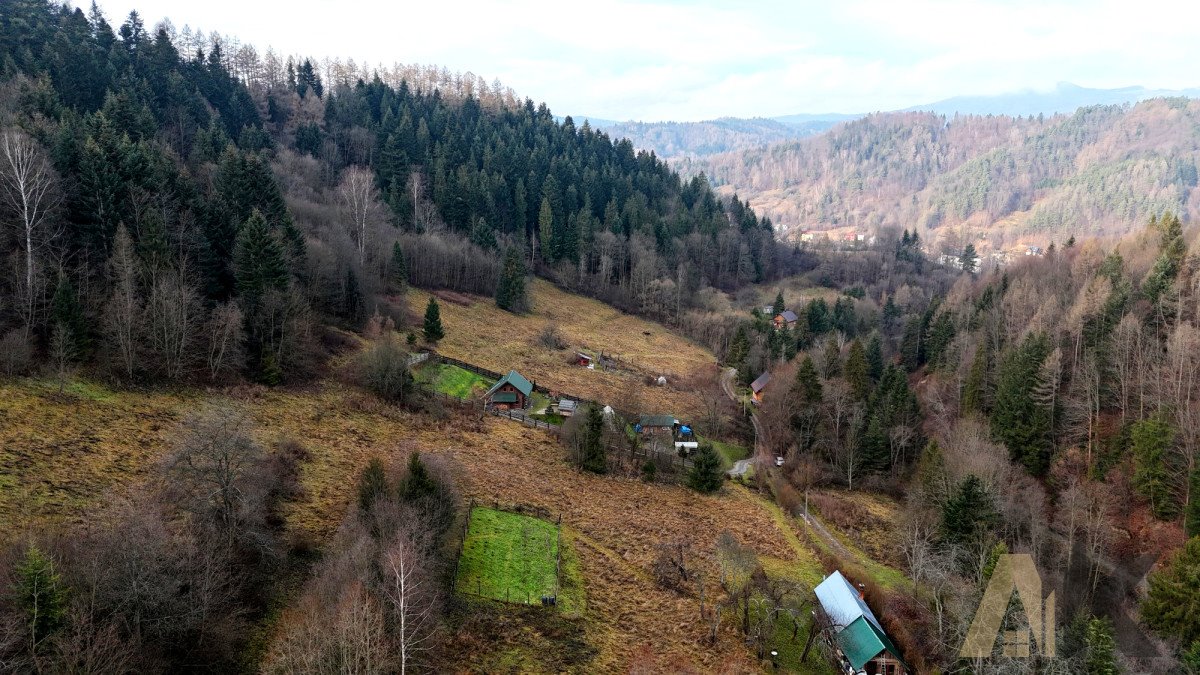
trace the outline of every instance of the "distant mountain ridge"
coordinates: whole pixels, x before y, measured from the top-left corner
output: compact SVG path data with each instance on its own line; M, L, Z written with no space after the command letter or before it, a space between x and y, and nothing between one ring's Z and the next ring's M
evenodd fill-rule
M949 240L948 248L961 250L961 241L986 242L991 249L1029 241L1043 246L1075 236L1118 234L1169 209L1190 220L1200 215L1197 166L1200 161L1200 100L1175 97L1146 100L1135 105L1088 106L1069 114L1044 117L992 115L947 115L921 111L881 113L843 124L820 136L753 149L673 162L686 175L704 174L725 193L736 193L782 228L781 235L793 238L804 230L918 228L928 241Z
M636 148L652 151L659 156L670 159L700 157L797 140L826 132L838 124L864 118L868 113L802 113L766 118L743 118L727 117L696 122L654 122L618 121L582 116L574 118L577 125L588 119L591 126L604 131L614 138L629 138ZM1136 86L1109 89L1084 87L1065 82L1048 91L1028 90L997 95L958 96L906 108L898 112L927 111L950 117L956 115L1002 115L1017 117L1074 113L1079 108L1095 105L1131 104L1154 98L1179 97L1200 98L1200 88L1176 90L1152 89Z

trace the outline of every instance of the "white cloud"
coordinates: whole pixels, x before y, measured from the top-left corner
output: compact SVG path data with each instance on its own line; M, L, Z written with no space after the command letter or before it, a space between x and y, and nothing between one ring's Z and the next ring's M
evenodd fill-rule
M288 53L349 57L370 63L430 62L500 80L523 95L547 102L555 112L611 118L695 120L724 115L745 116L834 111L851 112L898 108L961 94L990 94L1027 88L1048 88L1060 80L1104 87L1138 84L1177 88L1200 84L1194 65L1200 58L1200 41L1193 39L1200 3L1167 0L1119 1L953 0L850 0L842 3L772 2L641 3L630 0L602 0L571 6L527 0L383 3L354 0L293 2L286 5L230 0L182 3L177 0L119 0L103 5L115 25L135 6L150 25L167 15L178 28L187 24Z

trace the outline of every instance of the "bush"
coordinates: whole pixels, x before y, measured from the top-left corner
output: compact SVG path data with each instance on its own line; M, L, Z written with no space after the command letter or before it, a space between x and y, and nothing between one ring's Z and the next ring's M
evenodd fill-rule
M566 346L560 334L556 323L551 322L547 324L543 331L539 334L538 341L541 346L549 350L561 350Z
M393 336L389 335L377 341L363 353L359 360L358 375L361 384L384 400L406 406L414 404L418 387L408 367L408 355Z
M15 329L5 334L0 341L0 371L7 375L19 375L28 372L32 364L33 351L32 346L25 336L23 330Z
M654 482L657 472L657 466L652 460L646 460L641 469L641 477L644 482Z

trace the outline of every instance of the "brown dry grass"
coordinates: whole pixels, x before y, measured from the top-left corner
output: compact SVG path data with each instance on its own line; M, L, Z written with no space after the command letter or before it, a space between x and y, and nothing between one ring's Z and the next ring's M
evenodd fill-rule
M702 411L701 392L716 388L717 367L713 353L669 331L666 327L625 313L601 302L562 291L544 280L535 280L529 287L534 309L526 315L514 315L497 308L492 299L455 295L454 301L439 301L446 336L436 347L443 354L499 372L515 369L539 385L611 404L615 408L637 412L674 414L686 419L695 419ZM601 372L568 363L576 348L617 355L634 366L633 372ZM549 323L555 323L568 348L551 352L538 343L538 337ZM408 291L409 311L421 317L430 294L419 290ZM668 387L645 384L646 376L666 375Z
M683 488L584 474L569 467L562 448L547 434L491 417L478 432L453 417L439 423L428 416L399 411L350 386L329 380L301 390L270 390L252 387L213 393L155 394L105 392L100 396L58 396L48 387L33 381L0 382L0 474L8 482L0 492L0 521L17 522L78 521L110 495L151 474L154 462L165 452L174 423L208 399L236 399L246 406L257 424L260 441L269 444L292 439L307 448L312 458L302 469L303 498L289 507L288 526L293 535L323 544L338 525L353 497L357 475L372 455L399 462L411 449L455 459L463 493L470 498L540 506L562 516L563 525L578 551L588 599L583 634L599 652L586 668L594 673L627 669L637 648L651 638L658 652L707 672L745 661L745 650L732 627L723 631L716 645L705 644L696 599L660 589L650 577L656 542L682 536L691 538L700 559L711 552L719 532L727 528L772 562L772 568L811 578L816 558L796 545L794 532L784 530L771 506L744 488L729 486L721 496L704 496ZM472 670L470 654L451 669ZM715 573L712 562L700 563Z

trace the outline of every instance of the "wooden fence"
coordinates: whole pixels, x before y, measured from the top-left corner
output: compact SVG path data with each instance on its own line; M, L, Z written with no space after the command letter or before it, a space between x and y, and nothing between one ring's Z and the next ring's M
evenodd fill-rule
M486 500L478 502L472 497L467 508L463 526L456 550L453 577L456 591L461 594L490 599L499 599L498 594L492 595L484 594L481 586L472 591L469 587L459 587L459 565L469 530L473 508L480 507L534 517L542 520L554 522L556 527L556 554L554 587L552 595L536 598L542 605L556 606L561 585L562 535L562 514L555 515L548 509L538 506L518 503L508 504L502 503L497 500ZM532 597L513 597L506 587L503 600L507 602L519 602L523 604L535 604Z

